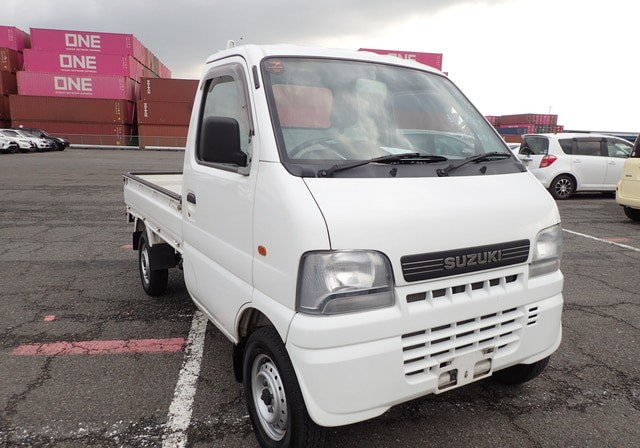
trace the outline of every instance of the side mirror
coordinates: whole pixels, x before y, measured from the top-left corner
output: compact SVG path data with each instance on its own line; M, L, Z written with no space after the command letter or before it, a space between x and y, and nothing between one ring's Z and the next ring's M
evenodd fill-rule
M238 121L233 118L225 117L210 116L203 119L201 127L200 137L197 152L199 159L205 162L216 163L231 164L244 167L247 166L247 154L241 151L240 138L240 129Z

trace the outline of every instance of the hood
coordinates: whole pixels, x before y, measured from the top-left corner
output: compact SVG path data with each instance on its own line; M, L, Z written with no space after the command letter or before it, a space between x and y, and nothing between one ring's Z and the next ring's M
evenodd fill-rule
M325 219L332 249L365 249L378 250L388 256L396 271L402 256L496 244L526 239L532 243L540 230L558 223L560 219L555 202L530 172L499 175L427 178L305 178L306 183Z

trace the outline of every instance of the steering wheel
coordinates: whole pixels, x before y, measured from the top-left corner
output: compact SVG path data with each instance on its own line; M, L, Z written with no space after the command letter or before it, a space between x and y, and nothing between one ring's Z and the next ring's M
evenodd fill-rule
M331 146L331 144L336 143L336 140L331 138L325 137L318 137L303 142L294 147L289 153L289 158L298 158L305 152L303 151L307 149L317 145L323 145L330 148L334 153L338 154Z

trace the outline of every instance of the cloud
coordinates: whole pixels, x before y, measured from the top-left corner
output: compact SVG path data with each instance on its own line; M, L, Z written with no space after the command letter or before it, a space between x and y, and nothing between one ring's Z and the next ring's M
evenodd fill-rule
M314 45L355 49L359 47L443 53L443 67L483 113L495 115L514 113L557 113L562 123L573 129L640 129L640 114L634 106L640 99L635 79L637 40L634 33L634 20L640 12L639 4L625 0L609 0L605 3L579 0L426 0L364 0L309 2L294 0L2 0L1 24L16 26L26 31L31 27L126 33L133 34L171 69L174 77L196 78L205 59L225 46L230 38L238 43Z
M188 0L178 1L156 0L3 0L3 24L27 30L31 27L126 33L133 34L180 77L197 75L195 68L209 55L223 48L228 40L232 39L239 43L257 43L261 44L288 43L307 45L323 45L327 42L338 43L348 36L351 41L380 33L386 33L417 14L430 14L457 5L472 3L499 3L503 0L484 1L462 0L397 0L393 2L376 0L305 2L297 0L238 0L233 2L216 0Z

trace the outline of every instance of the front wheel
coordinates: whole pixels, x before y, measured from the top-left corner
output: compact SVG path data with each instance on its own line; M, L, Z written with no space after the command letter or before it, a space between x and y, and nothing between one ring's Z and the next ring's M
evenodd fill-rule
M623 209L626 216L630 219L634 221L640 221L640 210L625 206L624 205Z
M168 269L160 269L152 270L152 257L146 233L142 232L140 235L138 247L139 255L139 270L142 286L146 293L151 296L159 296L165 292L168 284Z
M507 385L515 385L527 382L535 378L544 371L548 364L550 357L545 358L532 364L520 364L498 371L493 374L493 379L499 383Z
M276 448L295 447L320 448L326 445L326 430L313 422L308 414L293 367L285 347L277 331L272 327L261 327L251 334L244 351L243 377L245 396L250 417L256 437L262 447Z
M576 184L575 180L571 176L565 175L560 175L553 180L550 186L549 190L551 194L554 198L560 200L567 199L575 193Z

